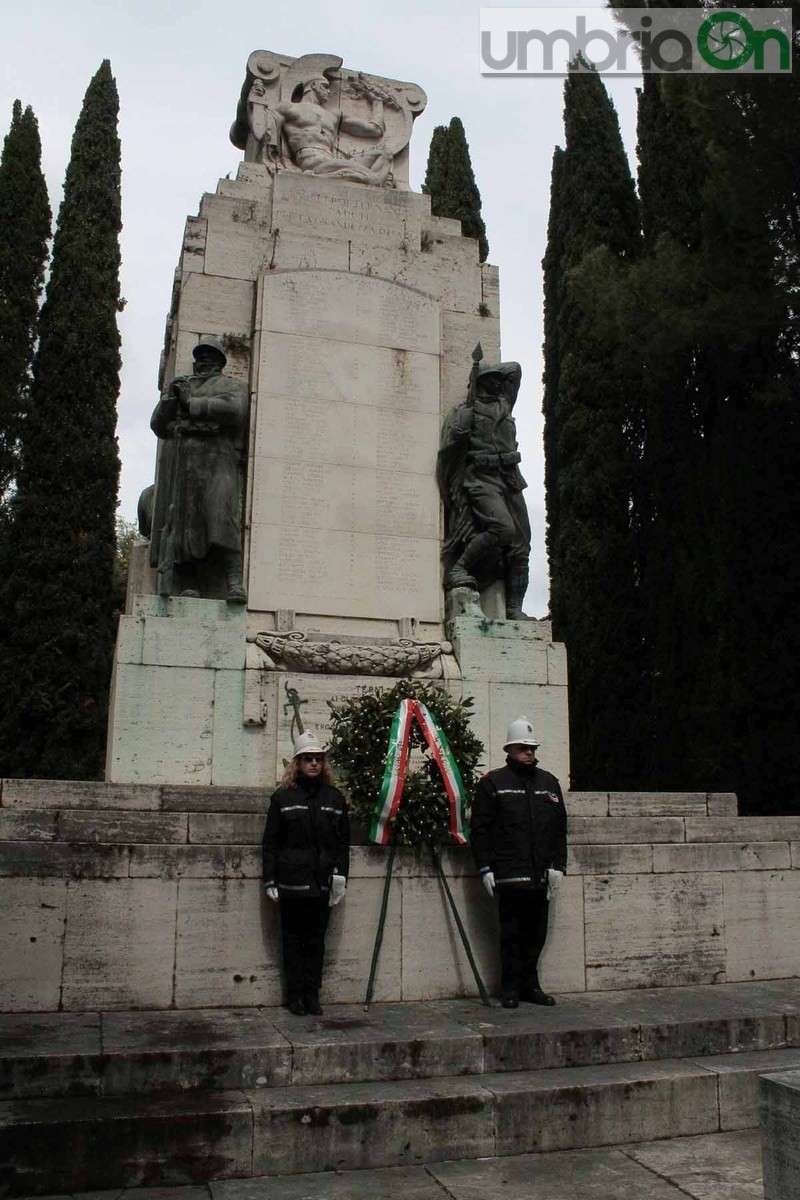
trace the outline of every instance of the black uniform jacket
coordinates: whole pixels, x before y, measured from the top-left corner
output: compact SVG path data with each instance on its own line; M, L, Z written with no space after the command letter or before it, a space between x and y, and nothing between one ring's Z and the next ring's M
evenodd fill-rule
M338 874L347 877L349 868L349 821L345 800L341 792L334 787L315 781L307 786L300 784L278 788L272 797L262 842L263 879L265 887L276 886L285 897L318 897L329 890L331 875Z
M567 818L560 786L555 776L537 767L519 766L509 760L506 766L489 772L479 782L474 797L471 822L471 841L477 867L480 872L493 871L497 887L515 886L529 889L547 887L547 869L566 870L567 848Z

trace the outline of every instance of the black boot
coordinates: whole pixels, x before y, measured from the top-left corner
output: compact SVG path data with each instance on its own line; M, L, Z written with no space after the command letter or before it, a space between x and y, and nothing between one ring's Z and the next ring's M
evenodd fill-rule
M289 997L288 1006L290 1013L297 1016L303 1016L309 1011L303 998L296 995L294 995Z
M320 1004L318 992L312 992L305 995L305 1010L308 1014L316 1016L322 1015L323 1010Z
M512 620L527 620L532 619L522 609L522 605L529 581L529 570L527 562L523 564L512 563L508 571L506 579L506 618Z
M226 599L228 604L247 604L247 594L243 584L242 563L242 555L240 551L225 551L225 576L227 591Z
M489 532L482 532L473 537L457 560L451 567L445 580L445 590L449 591L457 587L465 587L478 591L477 582L473 573L482 567L478 574L486 575L486 562L496 557L496 543L494 537Z

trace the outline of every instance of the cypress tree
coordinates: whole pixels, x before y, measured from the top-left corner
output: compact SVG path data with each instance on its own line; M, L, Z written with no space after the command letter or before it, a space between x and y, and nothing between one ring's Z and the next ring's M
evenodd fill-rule
M566 643L570 676L570 729L572 787L628 787L638 777L639 653L635 527L632 516L638 425L638 380L616 326L611 298L623 291L628 265L640 251L639 211L614 108L597 73L573 70L565 82L565 148L554 160L548 252L545 261L545 443L548 451L547 478L548 545L551 573L551 610L555 636Z
M25 410L30 368L34 350L39 301L43 285L51 218L45 181L41 169L41 146L37 122L31 107L24 108L17 99L13 106L11 126L5 140L0 165L0 360L3 366L0 375L0 515L5 512L5 500L17 474L18 446L22 418Z
M480 262L486 261L489 250L485 224L481 212L481 197L474 177L468 145L463 125L459 118L453 117L448 127L440 126L435 128L431 143L423 191L431 195L432 215L461 220L463 236L478 239Z
M800 782L800 713L795 670L800 641L793 614L800 599L797 522L791 516L798 459L796 326L793 321L797 246L791 214L798 195L781 148L786 122L776 120L772 143L762 104L774 96L772 76L725 85L720 79L646 79L640 103L640 187L649 252L640 272L645 318L637 323L644 349L646 428L644 468L647 515L642 554L645 635L651 667L650 710L658 714L645 766L644 787L735 790L749 811L793 807ZM782 103L791 102L794 88L786 86Z
M118 97L109 62L104 61L89 85L75 131L53 248L52 271L40 320L40 340L34 362L30 409L25 424L6 575L0 586L0 666L4 683L4 709L0 731L0 773L48 778L91 778L99 775L104 739L114 626L115 515L119 467L115 430L120 361L116 316L119 308L120 146L117 131Z

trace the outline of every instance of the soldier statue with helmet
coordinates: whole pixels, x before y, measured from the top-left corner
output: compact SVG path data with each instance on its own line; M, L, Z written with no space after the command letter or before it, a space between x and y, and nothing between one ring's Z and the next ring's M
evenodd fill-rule
M193 349L193 375L174 378L163 393L151 419L151 428L162 441L158 462L151 522L150 564L159 570L159 594L193 597L223 594L231 605L247 603L242 573L242 498L244 462L249 413L249 393L246 384L222 373L228 357L220 341L205 334Z
M539 767L535 756L538 745L530 718L520 716L510 723L504 748L507 754L506 765L483 776L476 789L472 810L471 839L477 868L489 895L497 898L499 908L502 1003L505 1008L517 1008L520 1000L542 1005L556 1004L554 998L543 991L539 982L538 961L547 937L549 897L555 893L566 870L567 846L567 820L561 788L555 776Z
M461 588L479 592L497 580L505 585L507 619L526 619L522 606L528 584L531 532L523 491L527 485L519 469L520 460L513 411L521 381L521 366L515 362L484 364L480 343L475 348L466 401L450 412L443 423L436 473L445 515L445 540L442 551L445 591Z

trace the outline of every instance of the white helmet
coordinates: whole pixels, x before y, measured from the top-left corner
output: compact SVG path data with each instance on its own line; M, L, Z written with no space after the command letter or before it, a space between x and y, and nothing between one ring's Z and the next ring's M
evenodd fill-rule
M539 743L535 736L533 725L528 717L523 716L514 719L508 726L506 741L503 748L506 752L513 745L522 745L538 747Z
M300 755L308 753L326 753L317 734L316 734L309 729L298 735L294 740L293 757L297 758Z

